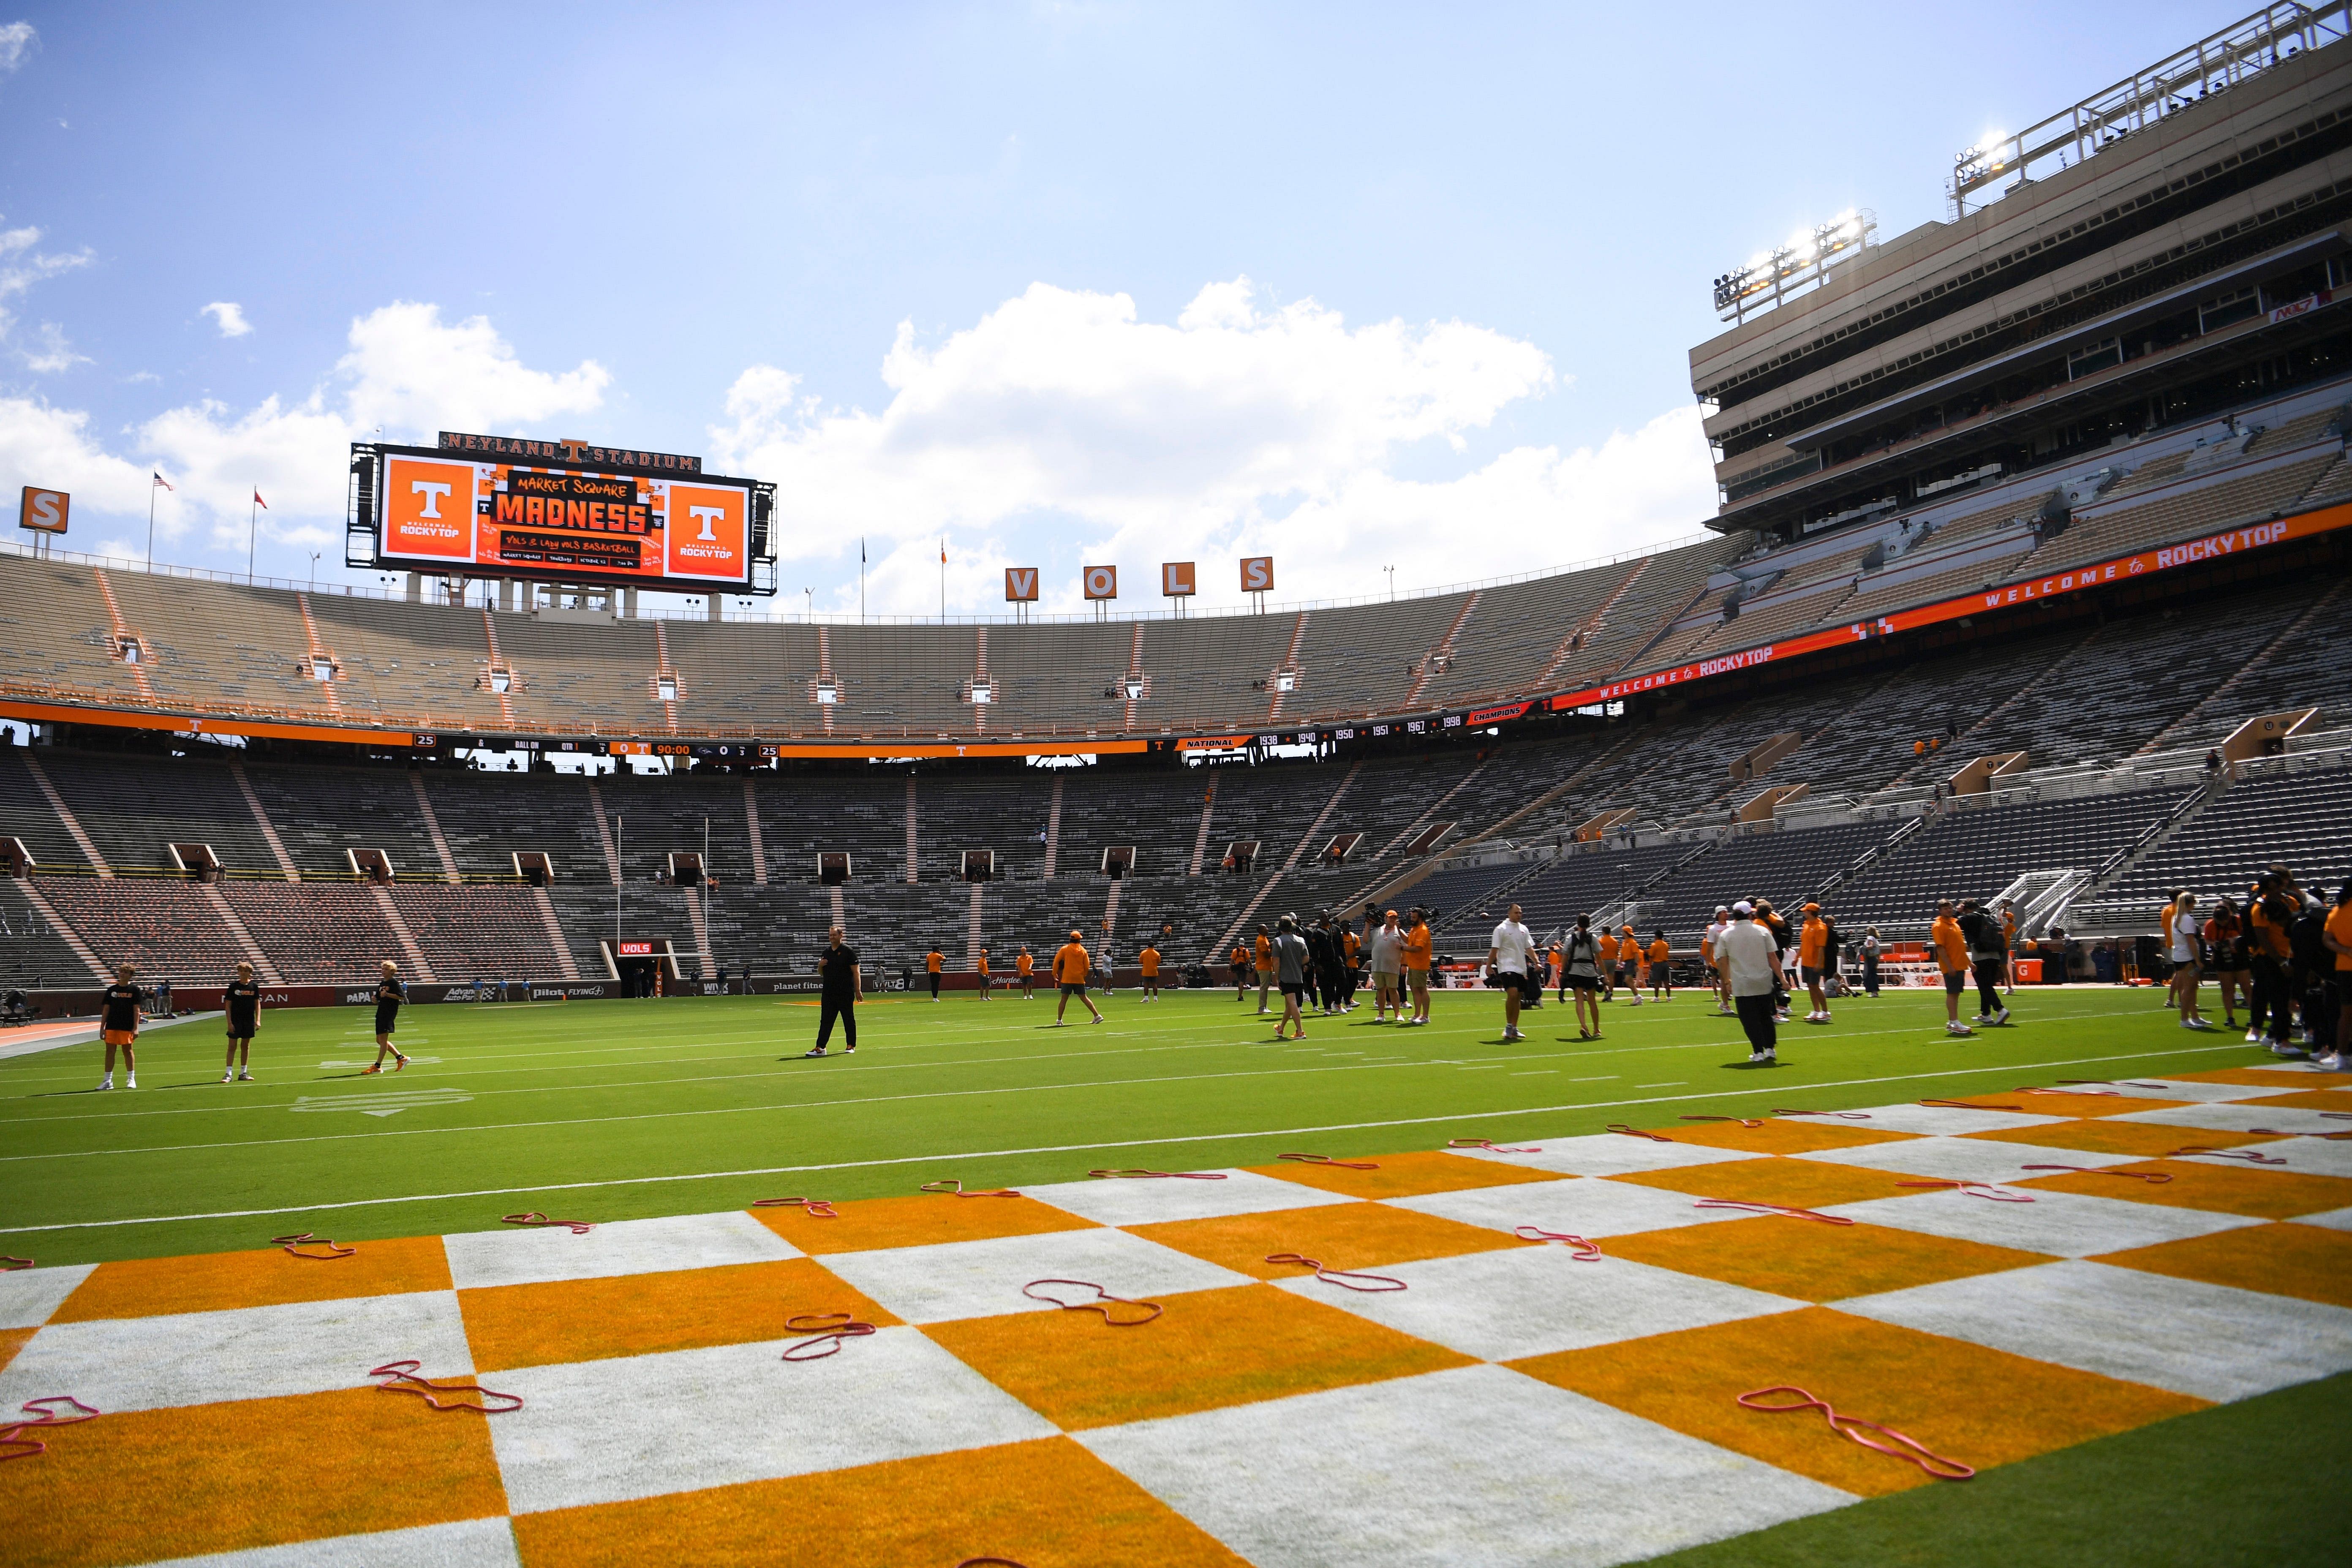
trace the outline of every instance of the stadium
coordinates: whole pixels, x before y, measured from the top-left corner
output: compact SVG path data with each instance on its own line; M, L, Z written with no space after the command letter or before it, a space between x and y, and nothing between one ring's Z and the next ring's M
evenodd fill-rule
M1894 237L1847 213L1716 281L1722 331L1689 351L1720 500L1679 544L1379 598L1284 602L1269 558L1164 563L1167 612L1033 613L1036 573L1008 569L1003 616L727 618L725 601L776 593L772 481L710 474L698 456L463 432L350 446L345 563L373 581L315 585L77 552L39 530L0 563L0 1513L10 1562L1505 1564L2340 1561L2352 1384L2352 9L2277 5L1955 163L1948 217ZM1185 612L1193 580L1240 573L1247 613Z

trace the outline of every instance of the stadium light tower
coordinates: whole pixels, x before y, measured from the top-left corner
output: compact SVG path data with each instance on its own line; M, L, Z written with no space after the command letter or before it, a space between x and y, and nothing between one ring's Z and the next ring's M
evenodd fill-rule
M1858 255L1876 240L1875 214L1866 209L1849 209L1830 220L1798 233L1775 249L1756 254L1742 267L1717 278L1713 288L1714 303L1720 320L1740 321L1750 310L1761 311L1821 281L1833 265Z

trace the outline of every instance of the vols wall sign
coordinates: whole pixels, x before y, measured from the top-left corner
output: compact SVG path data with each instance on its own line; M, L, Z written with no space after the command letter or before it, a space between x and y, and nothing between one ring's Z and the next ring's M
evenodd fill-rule
M1007 602L1033 602L1038 600L1039 570L1035 568L1009 568L1005 569L1005 598Z
M1244 593L1263 593L1272 591L1275 584L1273 557L1242 558L1240 564L1241 587Z
M1091 565L1084 568L1082 580L1085 597L1089 600L1111 600L1118 596L1116 566L1108 565Z
M1196 592L1194 563L1168 563L1162 565L1163 595L1171 597L1193 595Z

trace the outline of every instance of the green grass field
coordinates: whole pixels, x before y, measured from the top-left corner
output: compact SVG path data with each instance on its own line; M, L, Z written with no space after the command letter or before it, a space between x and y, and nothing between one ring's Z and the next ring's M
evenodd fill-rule
M0 1251L60 1263L247 1248L289 1230L360 1239L484 1229L517 1210L596 1221L729 1209L772 1194L851 1198L903 1193L936 1177L993 1184L1073 1179L1099 1165L1190 1169L1261 1163L1287 1150L1360 1153L1442 1146L1449 1137L1526 1138L1599 1131L1613 1121L1657 1126L1684 1111L1763 1113L1779 1105L1829 1109L2268 1060L2233 1036L2183 1033L2149 990L2021 991L2013 1025L1959 1041L1944 1037L1940 994L1904 993L1841 1004L1830 1026L1785 1026L1779 1068L1750 1070L1738 1026L1694 993L1664 1005L1610 1005L1604 1040L1580 1044L1566 1006L1529 1014L1526 1043L1501 1044L1501 1000L1492 993L1439 993L1433 1027L1401 1031L1356 1015L1312 1022L1305 1043L1274 1045L1270 1020L1225 992L1177 994L1149 1006L1129 990L1105 1000L1106 1023L1051 1028L1053 1001L877 998L863 1005L862 1049L853 1058L802 1061L818 1015L807 1001L752 998L410 1007L399 1037L417 1062L399 1075L358 1076L373 1055L370 1013L358 1007L266 1013L253 1058L258 1083L222 1085L219 1026L205 1020L152 1032L141 1047L141 1089L98 1094L99 1046L69 1046L0 1062Z

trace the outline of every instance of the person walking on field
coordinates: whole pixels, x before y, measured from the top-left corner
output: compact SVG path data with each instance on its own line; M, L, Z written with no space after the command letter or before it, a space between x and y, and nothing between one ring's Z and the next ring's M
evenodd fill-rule
M1957 1037L1970 1036L1975 1032L1958 1020L1959 999L1968 982L1967 940L1954 916L1953 902L1948 899L1938 900L1929 936L1945 987L1948 1016L1947 1034Z
M1629 991L1631 1003L1638 1007L1643 1001L1642 994L1643 950L1632 924L1624 923L1618 933L1618 954L1619 960L1618 983Z
M1024 943L1016 956L1016 973L1024 1001L1034 999L1034 957Z
M400 1008L408 997L404 985L398 976L396 963L386 959L380 966L380 978L374 993L375 1008L374 1033L378 1054L373 1063L362 1071L362 1075L381 1073L385 1054L389 1052L395 1060L394 1072L404 1069L409 1058L395 1047L393 1041Z
M1066 942L1057 951L1053 959L1053 973L1060 991L1055 1026L1063 1026L1067 1002L1075 995L1087 1008L1093 1023L1100 1023L1104 1018L1087 994L1087 983L1090 971L1090 956L1082 943L1080 931L1073 928Z
M1433 937L1426 921L1426 912L1417 905L1412 910L1401 948L1405 982L1412 1005L1412 1016L1403 1026L1426 1026L1430 1022L1430 972L1433 952Z
M1258 1015L1263 1016L1269 1011L1269 989L1276 979L1272 939L1265 925L1261 922L1257 927L1255 943L1255 963L1258 992Z
M2008 967L2008 942L1997 919L1976 900L1965 901L1958 923L1969 947L1972 968L1980 996L1980 1011L1976 1020L1979 1025L2000 1026L2008 1024L2011 1013L2001 1000L2000 988Z
M1297 932L1295 916L1285 914L1278 921L1279 931L1270 943L1276 964L1277 983L1283 1001L1283 1014L1277 1024L1276 1039L1283 1039L1286 1028L1295 1026L1297 1038L1304 1038L1304 1018L1301 1000L1306 993L1306 969L1310 958L1308 945Z
M1597 951L1603 982L1601 1001L1613 1001L1616 977L1618 971L1619 941L1613 930L1604 927L1597 938Z
M1535 939L1521 920L1521 907L1517 902L1508 907L1504 921L1493 930L1487 961L1491 981L1504 990L1505 1029L1502 1039L1508 1044L1526 1038L1518 1027L1519 1012L1529 990L1539 990L1540 982L1530 973Z
M1744 900L1732 907L1733 922L1716 943L1734 1000L1734 1007L1751 1048L1750 1066L1777 1065L1777 1029L1775 994L1778 980L1778 951L1769 933L1756 921L1754 907Z
M1603 984L1598 942L1591 929L1589 913L1580 912L1563 950L1563 984L1576 994L1576 1016L1580 1041L1601 1038L1600 1004Z
M146 993L134 983L136 969L126 963L117 967L115 982L104 990L101 1000L101 1037L104 1047L104 1074L98 1089L102 1091L114 1089L113 1072L118 1049L123 1058L127 1089L136 1089L135 1044Z
M1724 973L1717 945L1721 934L1729 928L1731 913L1728 906L1719 905L1715 910L1713 919L1703 933L1701 944L1701 958L1706 968L1710 987L1717 999L1718 1016L1729 1016L1735 1013L1727 979Z
M1877 999L1880 992L1880 973L1881 942L1875 926L1867 926L1860 946L1864 993L1869 999Z
M2223 1029L2235 1030L2238 1025L2235 1016L2236 1001L2242 989L2251 1010L2251 963L2243 926L2233 901L2226 896L2218 899L2214 912L2200 930L2206 951L2210 955L2225 1012Z
M926 955L926 964L930 1001L936 1004L940 1000L944 954L934 946Z
M1648 976L1654 1001L1673 1001L1673 987L1671 969L1671 949L1663 928L1654 930L1654 937L1647 952Z
M1141 975L1142 1000L1148 1003L1156 1002L1160 994L1160 970L1161 956L1158 947L1148 938L1137 954Z
M1236 1003L1245 1000L1250 977L1249 951L1237 942L1228 956L1236 985Z
M980 1000L986 1002L992 1000L992 983L988 949L983 947L979 950L976 963L977 973L979 980Z
M235 978L224 988L224 1006L226 1014L226 1054L222 1083L231 1082L233 1075L241 1081L253 1081L249 1068L249 1048L257 1028L259 991L252 963L240 962L236 967Z
M845 1036L844 1055L854 1054L856 1047L856 1007L862 989L862 972L857 951L845 943L844 928L835 925L828 930L828 943L820 959L819 971L822 982L820 1027L814 1047L804 1055L810 1058L824 1058L835 1024L838 1019Z
M2213 1026L2201 1016L2198 999L2201 977L2200 959L2200 919L2197 913L2198 895L2183 889L2176 898L2167 933L2168 952L2175 966L2172 986L2180 1015L2180 1026L2194 1030L2209 1030Z
M1392 909L1385 910L1382 924L1372 932L1370 944L1371 977L1375 994L1375 1023L1389 1022L1392 1012L1396 1022L1403 1021L1404 1008L1402 994L1403 932L1398 925L1398 912Z

